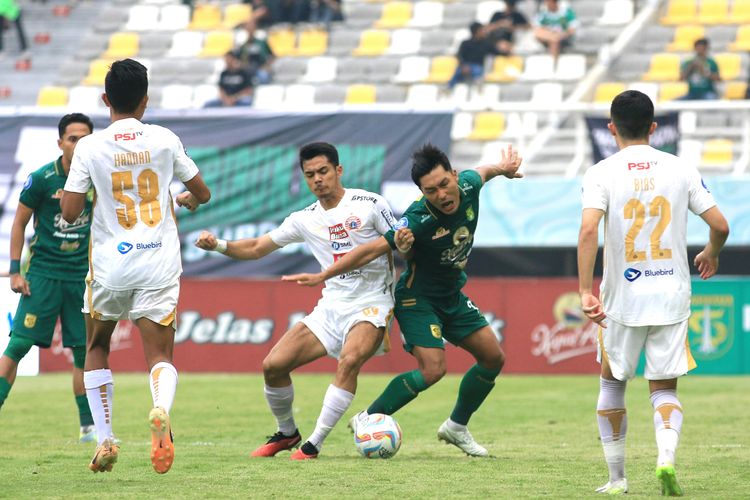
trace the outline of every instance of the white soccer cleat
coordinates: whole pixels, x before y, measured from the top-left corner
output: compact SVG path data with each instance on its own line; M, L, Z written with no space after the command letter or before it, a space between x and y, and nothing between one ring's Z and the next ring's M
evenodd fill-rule
M356 434L357 426L362 423L366 422L369 416L366 410L362 410L349 419L347 426L351 432Z
M613 482L611 481L600 487L595 490L598 493L606 494L611 495L620 495L628 492L627 478L622 478Z
M487 450L476 442L468 429L460 431L451 430L448 426L448 419L440 427L437 434L439 440L446 442L447 444L451 444L457 447L470 456L479 457L486 457L490 455Z

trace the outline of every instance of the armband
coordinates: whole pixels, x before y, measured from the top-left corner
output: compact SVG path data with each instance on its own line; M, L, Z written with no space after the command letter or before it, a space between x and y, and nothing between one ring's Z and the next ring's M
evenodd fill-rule
M217 244L214 250L220 253L225 254L227 250L228 246L228 244L227 240L221 239L217 239Z
M10 261L10 265L9 274L20 274L20 260L18 259L14 259Z

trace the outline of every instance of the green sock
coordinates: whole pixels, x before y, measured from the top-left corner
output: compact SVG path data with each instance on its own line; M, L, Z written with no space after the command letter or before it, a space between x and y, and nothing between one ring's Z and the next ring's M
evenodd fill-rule
M380 413L391 415L417 397L418 394L428 388L428 387L419 369L397 375L389 384L383 392L370 406L367 410L367 414Z
M92 415L90 410L89 405L86 394L81 395L75 395L75 400L78 407L80 424L82 426L93 425L94 423Z
M495 378L499 375L500 371L486 369L475 363L464 376L460 385L457 401L450 418L454 422L466 426L472 414L478 409L495 385Z
M4 403L4 402L8 396L12 386L6 378L0 376L0 408Z

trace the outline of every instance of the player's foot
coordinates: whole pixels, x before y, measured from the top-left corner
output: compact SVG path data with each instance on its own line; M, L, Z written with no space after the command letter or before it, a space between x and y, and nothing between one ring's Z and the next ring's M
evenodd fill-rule
M107 439L97 446L94 456L88 467L95 473L100 472L110 472L117 461L120 447L113 443L111 439Z
M79 439L79 443L83 443L96 441L96 434L94 425L86 425L80 427Z
M362 423L366 422L369 416L366 410L363 410L351 417L348 422L347 427L351 432L356 434L356 430L358 425Z
M615 481L610 481L604 485L594 490L598 493L606 494L611 495L620 495L624 494L628 492L628 486L626 477Z
M661 486L661 492L663 496L683 496L683 492L677 481L674 466L668 464L666 465L657 466L656 475L660 482Z
M301 460L316 459L319 453L318 449L312 444L307 440L303 445L292 453L290 457L291 460Z
M172 465L174 457L174 448L169 417L166 411L160 407L154 407L149 414L149 420L152 437L151 454L150 454L152 466L157 473L163 474L169 471Z
M292 436L287 436L279 431L272 435L266 443L255 450L251 453L251 457L273 457L278 453L285 450L290 450L298 446L301 440L301 436L297 428Z
M440 427L438 430L438 439L452 445L456 446L468 455L478 457L486 457L489 455L487 450L476 442L473 437L467 429L460 431L453 430L448 427L448 419Z

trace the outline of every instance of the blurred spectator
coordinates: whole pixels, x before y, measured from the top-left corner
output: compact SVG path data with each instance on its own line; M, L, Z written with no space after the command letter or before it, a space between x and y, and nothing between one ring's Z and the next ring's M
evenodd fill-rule
M331 23L334 21L344 21L341 0L311 0L310 7L310 22L325 25L326 30L330 30Z
M17 31L20 48L22 52L26 53L28 46L27 40L23 29L22 20L21 9L15 0L0 0L0 53L2 53L3 47L3 36L6 22L9 24L14 23Z
M530 23L524 14L517 10L516 6L519 0L505 0L506 9L495 13L485 29L488 41L494 48L494 53L500 55L510 55L513 49L515 30L522 29L530 29Z
M535 20L535 29L534 34L537 40L547 47L550 53L556 60L563 48L569 46L572 42L579 23L573 10L564 2L557 0L545 0L545 4L541 6Z
M681 68L680 80L688 82L688 94L680 98L683 100L705 100L718 99L718 94L715 87L715 82L720 80L718 65L714 59L708 55L709 42L706 38L695 40L694 45L695 55L682 63Z
M488 42L484 35L483 25L478 22L473 22L470 26L471 37L461 43L457 55L458 61L458 65L455 72L448 85L452 89L457 83L462 82L473 83L474 81L481 80L484 74L484 65L486 56L492 53L492 47Z
M295 23L307 21L310 17L310 4L311 0L242 0L246 3L250 3L253 8L253 14L260 28L266 28L274 24L283 23Z
M272 25L274 22L272 11L268 6L266 0L244 0L244 3L249 3L252 7L252 17L258 28L266 28Z
M240 60L236 51L231 51L225 54L225 68L221 73L219 79L219 98L205 103L204 107L219 107L248 106L252 104L252 98L253 88L252 81L249 75L243 68Z
M255 19L253 17L245 23L245 28L248 34L248 38L237 50L239 58L243 67L256 85L261 84L269 84L272 80L271 66L275 58L269 45L266 41L255 36L257 28Z

